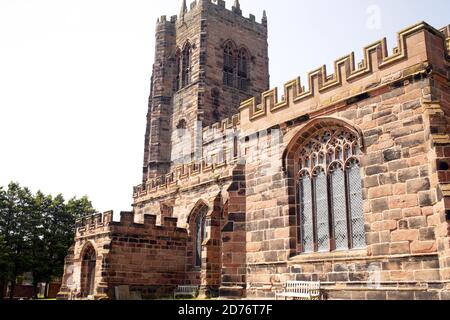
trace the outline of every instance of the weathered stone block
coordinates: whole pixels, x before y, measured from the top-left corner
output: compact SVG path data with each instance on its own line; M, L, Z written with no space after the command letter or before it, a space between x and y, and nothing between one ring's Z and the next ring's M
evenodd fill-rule
M419 230L396 230L398 231L393 231L391 235L391 238L393 242L410 241L418 240L419 236Z
M381 198L383 199L378 199L371 201L371 209L373 213L383 212L384 211L389 209L389 205L388 198Z
M382 186L371 188L369 189L369 193L368 195L370 199L374 199L386 197L392 195L392 186L390 185L382 185Z
M405 254L410 252L410 245L409 241L403 241L401 242L394 242L390 244L390 253L393 254Z
M417 193L420 191L425 191L430 189L430 180L427 178L421 178L419 179L411 180L407 181L407 192L410 194Z
M436 241L413 241L411 244L411 249L412 253L426 253L435 252L437 249L436 245Z
M406 168L408 169L403 169L398 172L398 181L401 182L405 182L412 179L416 179L419 177L419 173L417 168Z

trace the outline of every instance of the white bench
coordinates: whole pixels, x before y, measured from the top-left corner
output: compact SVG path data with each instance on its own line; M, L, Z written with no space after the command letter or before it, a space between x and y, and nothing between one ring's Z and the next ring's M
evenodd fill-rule
M199 287L198 286L188 285L184 285L182 286L178 286L176 290L174 292L174 299L178 296L190 296L194 298L198 296L199 291Z
M277 300L280 296L286 300L289 298L295 299L297 298L301 299L314 300L320 300L320 282L315 282L293 281L287 281L284 285L284 291L282 292L276 293L276 298Z

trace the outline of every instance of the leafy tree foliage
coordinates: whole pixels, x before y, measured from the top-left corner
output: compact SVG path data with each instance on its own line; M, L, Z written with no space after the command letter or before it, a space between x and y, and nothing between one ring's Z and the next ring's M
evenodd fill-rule
M39 192L32 194L28 188L21 187L18 183L9 183L7 190L0 188L0 298L3 298L6 284L11 283L11 299L17 277L25 272L32 272L36 296L38 283L48 283L55 278L60 278L63 274L64 260L69 248L73 243L75 224L77 218L95 213L91 203L87 197L70 199L66 202L61 193L55 197Z

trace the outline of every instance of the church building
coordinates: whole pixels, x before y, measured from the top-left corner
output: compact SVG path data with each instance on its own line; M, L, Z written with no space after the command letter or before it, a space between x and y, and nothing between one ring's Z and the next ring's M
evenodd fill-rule
M336 60L332 74L324 66L310 72L302 81L298 78L285 83L283 88L269 89L268 19L265 11L260 21L253 15L243 16L238 0L227 10L224 0L196 0L188 7L184 0L179 15L159 18L156 25L156 45L146 127L142 181L133 190L133 209L122 213L119 222L114 222L112 212L86 217L77 222L75 243L68 253L60 299L76 298L115 299L115 288L125 285L145 298L169 297L178 285L198 285L203 296L229 298L273 298L287 280L320 281L326 299L450 299L450 26L438 30L423 21L399 32L395 49L388 49L385 39L364 47L363 61L355 61L353 53Z

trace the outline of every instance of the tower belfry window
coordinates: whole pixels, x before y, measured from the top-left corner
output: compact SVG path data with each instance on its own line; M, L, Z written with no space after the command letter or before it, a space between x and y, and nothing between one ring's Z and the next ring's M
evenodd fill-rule
M230 43L227 43L224 50L224 55L223 76L223 84L227 86L233 87L234 85L234 58L233 49Z
M190 84L191 80L191 47L188 43L183 50L182 55L182 71L181 69L182 77L181 75L182 81L182 87L184 87Z
M176 54L176 64L175 69L176 67L175 74L174 87L174 91L178 91L180 88L180 81L181 63L181 52L178 50Z
M238 88L241 90L246 91L248 88L249 79L248 70L248 54L246 50L242 48L239 52L238 57Z

